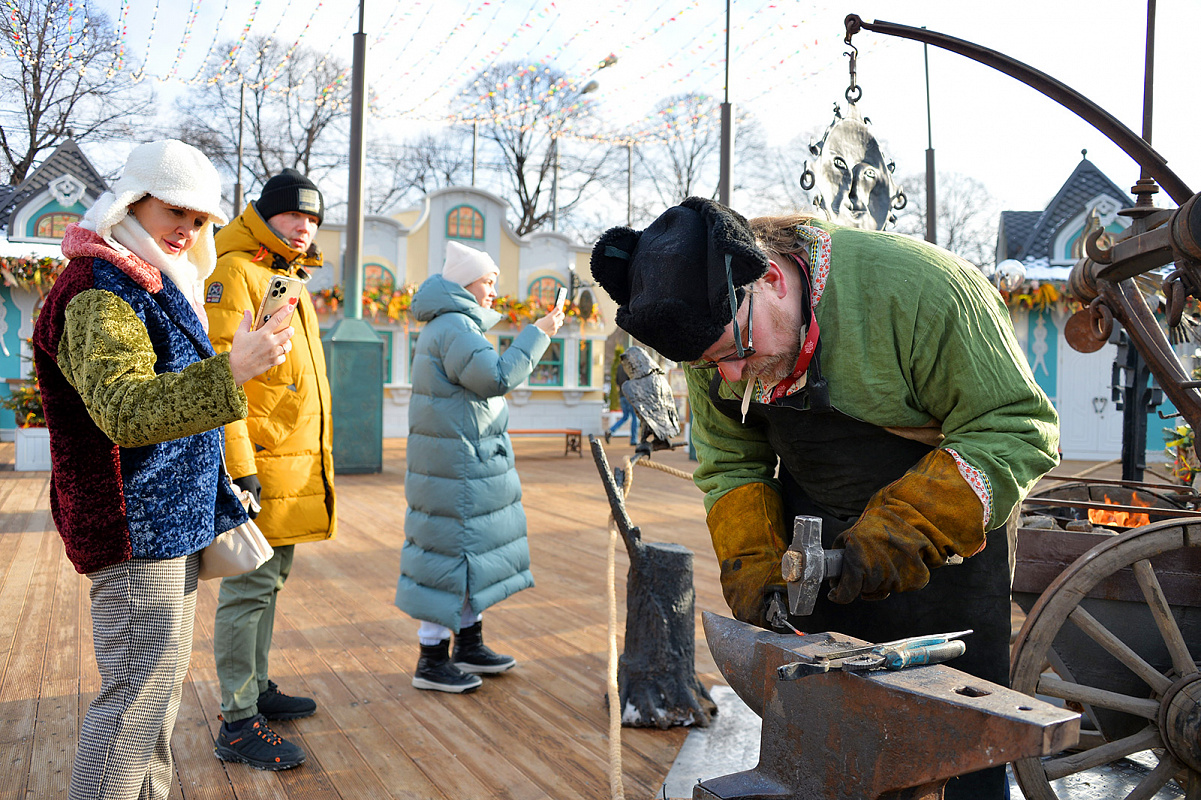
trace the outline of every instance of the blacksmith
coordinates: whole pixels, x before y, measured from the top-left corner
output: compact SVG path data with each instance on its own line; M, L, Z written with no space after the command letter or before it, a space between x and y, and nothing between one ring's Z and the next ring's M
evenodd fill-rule
M599 239L592 254L592 274L618 304L617 324L668 358L687 364L692 438L699 462L693 478L705 495L707 522L721 567L722 590L735 618L766 627L769 600L784 589L779 566L797 513L822 517L824 547L845 549L842 575L810 616L790 620L803 631L838 631L874 642L972 628L967 653L949 665L1007 686L1012 558L1017 506L1035 482L1057 463L1058 417L1031 375L999 295L974 267L943 250L899 235L839 227L801 215L747 219L716 202L694 197L668 210L642 232L613 227ZM950 781L946 798L1003 798L1005 771L999 767Z

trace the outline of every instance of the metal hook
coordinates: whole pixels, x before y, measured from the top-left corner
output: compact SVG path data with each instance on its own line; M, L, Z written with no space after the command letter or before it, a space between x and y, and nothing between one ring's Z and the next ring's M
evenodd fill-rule
M853 47L851 43L851 39L853 35L861 30L862 26L862 20L858 15L850 14L844 20L844 24L846 31L844 43Z
M852 104L857 103L862 96L862 89L857 84L857 61L858 49L847 41L852 51L843 53L849 57L849 85L844 94L847 101Z

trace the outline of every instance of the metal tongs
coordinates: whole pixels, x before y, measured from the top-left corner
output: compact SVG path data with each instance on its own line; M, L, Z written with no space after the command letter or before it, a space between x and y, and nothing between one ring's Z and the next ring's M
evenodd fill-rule
M960 638L974 631L966 630L949 633L919 636L878 644L870 644L817 654L809 661L798 661L778 667L777 673L780 680L795 680L802 677L837 670L852 672L861 672L879 669L899 670L907 667L945 662L966 653L966 645Z

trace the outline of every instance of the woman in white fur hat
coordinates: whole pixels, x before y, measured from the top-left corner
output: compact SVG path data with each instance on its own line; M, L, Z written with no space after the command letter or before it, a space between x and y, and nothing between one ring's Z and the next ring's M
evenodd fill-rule
M557 308L520 332L500 355L483 334L503 318L492 307L499 270L487 253L450 241L442 274L429 277L416 292L411 306L414 317L425 324L417 340L412 365L406 481L407 512L396 605L421 623L418 633L421 654L411 683L417 688L455 693L472 691L482 684L479 674L499 674L516 665L512 657L495 653L482 642L482 610L533 584L520 485L508 432L508 411L503 395L528 378L565 318ZM448 645L452 632L455 636L453 656Z
M78 225L69 226L61 248L70 261L49 292L34 329L35 362L42 390L52 458L51 489L53 517L73 566L90 579L94 649L103 684L82 722L69 793L71 800L167 798L173 774L169 744L191 651L199 554L216 536L247 519L223 471L221 427L248 413L242 383L284 361L293 329L251 331L248 312L229 352L215 355L206 335L201 286L214 265L213 222L223 223L219 175L203 153L179 141L166 140L135 147L112 191L101 196Z

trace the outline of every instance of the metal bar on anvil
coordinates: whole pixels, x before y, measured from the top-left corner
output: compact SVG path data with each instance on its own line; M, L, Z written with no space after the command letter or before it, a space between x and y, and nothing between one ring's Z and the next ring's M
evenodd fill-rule
M1157 516L1188 518L1201 518L1201 511L1149 506L1133 506L1099 502L1064 500L1049 498L1027 497L1024 502L1039 505L1132 513L1139 514L1153 514Z
M1042 479L1066 482L1101 485L1109 485L1126 488L1139 488L1168 490L1177 494L1195 497L1199 496L1196 490L1192 487L1179 484L1173 484L1153 483L1100 478L1091 478L1061 475L1057 474L1047 474ZM1201 387L1201 382L1197 382L1198 387Z

